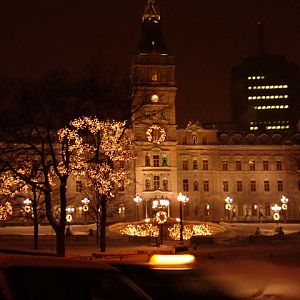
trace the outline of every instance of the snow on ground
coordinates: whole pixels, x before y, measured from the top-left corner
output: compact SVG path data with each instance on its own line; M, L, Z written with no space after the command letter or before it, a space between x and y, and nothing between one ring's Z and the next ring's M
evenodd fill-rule
M225 232L220 235L227 237L239 237L253 235L257 227L259 227L262 235L274 235L275 231L276 225L275 223L229 223L221 222L220 225L225 228ZM33 226L4 226L0 228L0 235L33 235ZM90 225L71 225L71 230L74 235L87 235L90 229L96 230L96 226L95 223ZM299 233L300 231L300 224L280 223L279 222L279 226L281 226L286 234ZM44 226L39 226L39 235L53 235L55 234L51 226L46 226L42 225Z

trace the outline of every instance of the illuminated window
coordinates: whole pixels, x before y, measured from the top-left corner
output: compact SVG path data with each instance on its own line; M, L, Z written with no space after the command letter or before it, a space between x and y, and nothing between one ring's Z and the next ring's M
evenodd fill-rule
M222 161L222 170L224 171L228 171L228 161Z
M250 190L251 192L255 192L256 190L256 181L250 181Z
M236 171L241 171L242 169L242 162L240 161L236 161Z
M249 163L249 170L251 171L255 171L255 161L254 160L250 160Z
M154 184L154 190L159 190L160 188L160 177L158 176L154 176L154 182L153 180Z
M208 170L208 160L203 160L202 163L203 170Z
M269 167L269 165L268 161L264 160L263 163L263 169L264 171L268 171Z
M242 181L238 181L236 182L237 186L237 192L242 192Z
M183 170L188 170L188 160L184 160L183 162L182 160L182 166Z
M276 169L277 171L281 171L282 169L282 162L280 161L276 161Z
M153 166L155 167L159 167L159 155L153 155Z
M264 191L269 192L270 190L270 185L269 181L265 180L267 181L264 181Z
M210 181L206 180L204 181L203 182L203 191L205 192L209 192L209 182Z
M188 179L184 179L183 182L183 191L188 192L189 190L189 184Z
M125 204L121 203L120 205L119 203L118 210L119 216L120 218L124 218L125 216L126 209L125 208Z
M199 191L199 184L196 180L193 184L194 191Z
M82 181L76 181L76 185L75 189L76 187L76 192L82 192L82 188L83 186Z
M283 181L279 180L278 182L277 180L277 188L278 192L282 192L283 190Z
M228 181L223 181L223 192L228 192L229 190L229 188Z
M157 81L158 80L158 76L156 71L154 71L153 73L152 71L151 78L152 81Z
M210 214L210 205L209 204L205 204L204 207L204 216L209 216Z

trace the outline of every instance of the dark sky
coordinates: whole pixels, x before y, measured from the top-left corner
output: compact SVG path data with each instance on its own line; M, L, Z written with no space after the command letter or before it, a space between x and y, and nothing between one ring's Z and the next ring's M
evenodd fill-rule
M66 69L77 75L88 64L94 61L117 67L121 74L127 72L138 43L141 30L141 18L146 0L20 0L1 1L0 12L0 76L7 76L37 77L56 67ZM216 122L229 121L229 77L231 67L237 65L245 54L252 55L258 53L256 19L259 14L257 0L160 0L159 4L161 11L163 32L170 53L176 55L176 75L178 87L177 106L177 123L184 126L190 120L198 120L202 122ZM261 8L265 29L265 51L270 54L285 54L288 60L300 64L300 0L261 0Z

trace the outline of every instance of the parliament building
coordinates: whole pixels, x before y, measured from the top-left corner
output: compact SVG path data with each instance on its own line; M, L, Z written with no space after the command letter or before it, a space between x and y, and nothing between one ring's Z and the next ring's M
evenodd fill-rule
M220 221L248 222L273 221L274 212L280 214L281 220L292 221L300 220L300 132L270 130L266 131L222 131L214 126L206 126L196 122L189 123L186 128L178 128L176 122L176 95L175 66L174 57L168 54L166 45L162 35L160 13L154 0L148 0L142 19L142 33L137 52L134 56L131 68L132 98L132 127L135 137L133 148L138 156L131 168L132 184L119 192L117 197L111 202L118 212L114 216L114 221L125 221L152 218L158 210L164 210L169 217L179 218L179 207L178 194L182 193L184 200L190 199L183 206L183 216L185 220ZM276 210L280 207L281 211Z

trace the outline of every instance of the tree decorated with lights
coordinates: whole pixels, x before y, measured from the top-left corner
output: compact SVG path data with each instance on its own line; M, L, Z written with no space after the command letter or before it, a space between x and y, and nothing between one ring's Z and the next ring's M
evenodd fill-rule
M131 181L129 178L129 173L126 169L126 164L136 158L130 146L133 140L133 135L131 131L126 128L126 122L122 122L113 120L101 121L97 118L83 117L74 120L70 122L71 131L76 135L82 139L82 143L77 149L79 156L83 154L84 159L84 163L79 166L77 173L79 175L85 175L87 180L87 185L94 195L95 199L95 204L94 211L96 214L97 232L100 231L100 248L103 253L106 247L106 239L105 232L107 212L107 203L114 198L118 188L127 186ZM100 225L99 222L99 211L100 213Z

